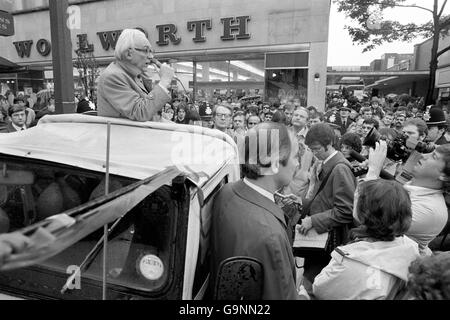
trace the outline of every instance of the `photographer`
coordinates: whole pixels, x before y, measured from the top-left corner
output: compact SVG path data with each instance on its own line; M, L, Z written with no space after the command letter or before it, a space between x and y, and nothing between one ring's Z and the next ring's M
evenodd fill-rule
M443 193L445 182L449 180L450 176L450 145L444 145L438 147L434 152L427 154L422 154L421 158L412 170L413 179L403 187L409 192L412 205L412 219L411 226L405 234L418 243L422 255L430 255L432 251L428 248L428 244L444 229L448 219L448 215ZM378 179L379 175L387 154L387 145L385 141L380 141L377 145L375 149L371 149L368 163L369 169L365 180Z

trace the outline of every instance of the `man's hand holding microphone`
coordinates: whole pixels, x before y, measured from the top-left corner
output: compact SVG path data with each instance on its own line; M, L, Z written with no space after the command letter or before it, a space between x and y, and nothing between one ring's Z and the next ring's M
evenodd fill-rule
M156 58L152 58L152 64L154 64L157 68L160 78L160 85L165 88L167 88L170 86L173 79L176 79L175 74L175 70L171 67L168 64L159 62Z

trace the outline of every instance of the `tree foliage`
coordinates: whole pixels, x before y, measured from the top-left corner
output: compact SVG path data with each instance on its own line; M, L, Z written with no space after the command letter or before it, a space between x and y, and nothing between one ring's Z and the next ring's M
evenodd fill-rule
M400 41L409 42L418 37L430 38L434 36L436 27L441 35L447 34L450 24L450 17L442 15L441 8L445 7L447 1L445 1L435 13L433 7L428 8L415 5L410 1L406 0L334 0L338 7L338 11L345 13L348 18L357 23L357 26L345 26L354 42L365 46L363 52L369 51L386 42ZM404 24L390 20L382 20L377 28L371 27L369 23L372 16L377 12L382 12L386 9L396 7L415 8L418 10L424 10L430 13L430 21L423 24L410 23ZM435 26L434 14L438 19ZM430 4L433 5L433 0L430 0Z
M429 87L426 102L430 104L433 100L435 81L434 79L438 64L438 58L444 53L450 50L450 46L443 48L439 51L439 41L442 37L447 36L450 28L450 16L443 14L448 1L429 0L427 7L421 6L414 4L412 0L334 0L338 7L338 12L343 12L357 25L351 26L349 25L345 26L354 43L364 46L363 52L369 51L382 44L396 41L409 42L418 37L432 38L433 42L430 63ZM411 23L403 24L397 21L387 20L382 20L382 15L383 11L389 8L414 8L418 10L427 11L430 15L430 20L422 24Z

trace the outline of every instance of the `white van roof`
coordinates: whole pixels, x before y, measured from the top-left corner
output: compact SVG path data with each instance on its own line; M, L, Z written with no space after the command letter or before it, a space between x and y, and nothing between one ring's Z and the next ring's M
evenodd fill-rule
M144 179L157 173L169 166L176 166L182 171L187 173L198 185L202 185L226 164L238 165L238 153L236 144L229 136L217 130L213 130L196 126L180 125L172 123L138 122L123 119L109 118L77 114L45 116L37 126L24 131L6 134L0 134L0 153L26 158L41 160L73 166L98 172L105 172L106 168L107 133L108 122L111 124L110 149L110 174L138 179Z

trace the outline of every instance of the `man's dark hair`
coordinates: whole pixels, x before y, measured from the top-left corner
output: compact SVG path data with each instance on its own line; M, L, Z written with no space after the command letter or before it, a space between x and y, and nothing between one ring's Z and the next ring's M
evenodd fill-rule
M378 130L379 128L379 122L375 119L372 118L364 120L363 124L373 124L374 128Z
M281 111L276 111L273 116L272 118L272 122L280 123L284 124L286 121L286 115Z
M239 153L246 157L240 161L244 164L241 167L244 177L255 180L265 175L261 174L261 168L269 168L273 165L272 158L276 159L277 163L274 165L279 165L286 166L289 160L292 150L291 138L285 125L279 123L269 122L265 122L257 125L248 131L244 139L244 149L244 153ZM278 134L278 150L272 150L272 139L276 138ZM278 154L272 155L272 151L278 151Z
M310 120L313 119L319 118L322 123L324 120L324 114L321 112L316 111L311 113L309 118Z
M379 179L364 182L359 185L359 196L356 209L358 219L362 226L363 232L369 237L379 241L393 241L396 237L404 235L411 225L412 218L411 201L408 193L399 182Z
M428 133L428 128L426 122L421 119L414 118L412 119L406 120L403 125L403 127L405 127L409 125L412 125L416 127L420 136L426 136Z
M13 104L13 105L9 107L8 111L8 115L11 117L14 113L21 112L25 112L26 110L25 106L21 106L17 104Z
M323 123L319 123L311 127L307 134L305 138L305 144L309 146L315 143L319 143L321 145L326 148L328 146L333 144L335 140L335 134L333 129L327 124Z
M361 139L358 134L352 133L345 133L341 138L341 144L345 144L352 148L352 149L358 153L360 153L362 149L362 144Z
M445 167L444 168L443 173L445 177L445 181L444 186L446 190L450 191L450 144L446 144L439 146L436 148L436 152L442 155L445 163Z
M408 285L408 291L415 299L424 300L450 300L450 252L441 252L431 256L421 257L412 263L409 268Z

